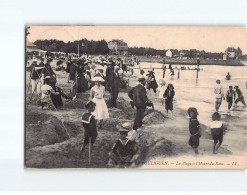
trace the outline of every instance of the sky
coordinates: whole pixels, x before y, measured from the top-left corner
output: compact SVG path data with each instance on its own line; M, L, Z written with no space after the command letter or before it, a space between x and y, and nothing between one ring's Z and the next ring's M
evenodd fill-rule
M52 39L63 40L64 42L73 41L84 38L91 40L103 40L109 41L113 39L119 39L125 41L129 47L151 47L157 49L193 49L204 50L208 52L224 52L227 47L241 47L243 54L247 54L247 28L238 26L165 26L31 26L29 31L28 40L33 42L39 39Z

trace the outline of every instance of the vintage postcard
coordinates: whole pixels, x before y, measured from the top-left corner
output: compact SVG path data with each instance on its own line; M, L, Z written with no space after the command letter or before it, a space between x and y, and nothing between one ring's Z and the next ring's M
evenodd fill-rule
M140 169L245 169L247 165L247 110L246 106L247 88L247 28L239 26L138 26L44 26L31 25L25 27L25 153L25 168L117 168Z

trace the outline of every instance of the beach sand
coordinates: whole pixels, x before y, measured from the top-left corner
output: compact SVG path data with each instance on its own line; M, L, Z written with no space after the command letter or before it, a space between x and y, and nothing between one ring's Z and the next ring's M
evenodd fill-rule
M82 159L78 159L78 154L84 138L84 130L82 126L81 119L82 113L85 112L84 105L89 96L89 92L83 93L74 102L69 100L64 100L64 108L58 111L42 110L36 104L37 96L34 96L32 102L28 104L31 88L26 99L26 127L25 166L28 168L107 168L108 154L118 136L117 125L129 121L133 123L135 110L130 107L127 92L130 89L124 89L120 91L118 101L118 108L109 108L110 119L104 121L102 129L98 129L98 137L93 148L91 159L91 164L88 163L88 147L84 153ZM189 120L187 116L186 110L182 109L177 106L176 97L174 103L174 119L165 116L165 109L158 98L152 92L148 92L148 96L153 102L155 107L155 111L149 110L148 114L144 119L143 135L140 139L140 158L137 162L137 167L146 168L174 168L178 169L183 168L242 168L247 164L242 158L246 151L246 137L228 136L233 134L227 133L223 143L216 155L212 154L213 141L207 125L201 124L203 134L200 140L199 155L195 155L193 149L188 145L189 135ZM63 89L65 93L69 93L70 83L66 83L66 72L56 72L58 81L57 85ZM228 131L235 131L236 127L242 130L246 130L245 119L238 118L238 126L227 118ZM214 162L218 160L226 163L223 165L203 165L193 164L193 162ZM135 76L129 76L129 84L131 88L137 84ZM235 162L233 158L234 157L242 162L237 166L228 166L228 158L230 163ZM69 138L61 122L62 120L71 138ZM29 74L27 74L27 85L28 85ZM105 100L109 98L108 92Z

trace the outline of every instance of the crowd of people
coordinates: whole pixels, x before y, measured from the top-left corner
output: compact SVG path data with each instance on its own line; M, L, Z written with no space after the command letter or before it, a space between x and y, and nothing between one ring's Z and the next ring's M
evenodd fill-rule
M43 57L39 63L34 59L28 70L30 71L30 84L32 87L32 93L36 93L40 95L41 105L42 109L46 106L50 109L59 109L63 107L62 97L72 100L78 99L78 94L90 90L89 100L85 106L87 112L83 114L82 119L83 126L85 130L85 137L83 145L78 156L82 156L86 146L89 144L90 153L97 137L97 126L102 129L102 121L109 118L108 107L117 107L117 100L120 88L127 87L127 82L124 78L124 72L126 73L130 70L128 65L120 58L101 56L97 58L88 56L74 59L59 59L55 66L55 71L66 71L67 75L66 81L71 84L71 90L69 95L64 93L62 89L56 85L56 76L50 64L53 60L47 57L45 65ZM143 125L142 121L145 115L146 108L150 107L154 108L154 104L148 99L147 91L153 90L155 94L159 92L159 97L163 106L164 104L167 115L169 110L171 113L171 117L173 120L173 101L175 94L175 90L173 84L169 83L167 85L164 79L166 68L165 63L162 68L163 70L163 78L157 83L155 76L154 70L149 70L145 76L145 71L141 69L137 77L138 84L128 91L128 95L132 108L136 108L136 114L132 125L128 122L121 125L119 129L120 137L113 146L112 150L109 154L108 166L135 166L135 161L138 157L138 138L143 135L142 129ZM240 100L245 106L244 98L242 93L238 86L235 86L235 92L231 85L225 96L223 88L220 84L220 80L216 80L217 85L214 89L216 100L215 107L216 111L212 117L211 130L214 141L213 153L216 153L223 140L223 125L220 119L220 114L218 113L222 100L226 97L228 104L228 108L230 111L234 99L236 105ZM194 150L198 155L199 140L201 136L201 131L200 124L197 118L198 113L196 108L188 108L188 114L190 118L189 127L190 135L189 144ZM107 90L110 94L110 98L108 102L105 101L105 94ZM170 75L174 75L174 71L171 65L169 65ZM118 74L120 69L122 69L122 75ZM235 101L236 93L238 96Z

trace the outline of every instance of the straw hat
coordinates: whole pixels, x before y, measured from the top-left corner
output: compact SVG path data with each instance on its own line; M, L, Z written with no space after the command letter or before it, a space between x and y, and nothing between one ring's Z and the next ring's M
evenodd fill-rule
M132 127L130 122L126 122L122 124L119 129L119 132L129 132L132 128Z
M99 76L97 76L93 78L92 81L104 82L105 80L101 77Z

